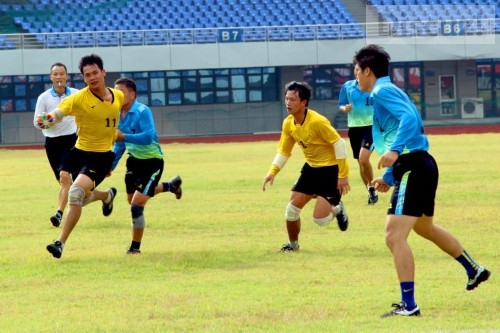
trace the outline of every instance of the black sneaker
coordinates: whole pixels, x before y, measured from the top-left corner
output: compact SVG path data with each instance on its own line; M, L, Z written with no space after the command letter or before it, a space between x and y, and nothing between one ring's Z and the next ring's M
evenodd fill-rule
M398 315L403 316L420 316L420 310L417 304L414 309L408 309L405 302L401 302L398 304L392 304L392 307L394 307L394 309L380 316L382 318L384 318Z
M141 251L139 249L135 249L129 248L126 253L128 255L134 255L141 254Z
M182 180L180 176L179 175L175 177L169 182L171 183L171 187L170 192L174 193L176 197L176 199L181 199L182 195L182 187L181 189Z
M472 278L469 278L469 279L466 286L466 290L472 290L476 288L479 284L487 280L488 280L489 276L490 276L491 272L486 269L482 266L480 266L478 270L476 275Z
M49 218L53 226L55 227L59 227L61 223L62 219L62 217L60 213L58 212Z
M373 205L377 203L378 201L378 195L374 187L369 187L368 190L369 193L368 198L368 203L369 205Z
M298 248L294 248L289 244L291 243L285 243L278 252L298 252L300 248L300 246L296 247Z
M345 231L348 229L348 225L349 223L347 214L343 205L342 202L339 202L339 205L341 209L339 213L336 216L338 224L338 226L341 231Z
M108 216L112 213L113 209L113 202L117 192L116 188L113 188L113 187L108 190L111 194L111 199L109 203L105 203L103 200L102 207L102 212L104 216Z
M62 243L58 240L54 241L56 242L50 244L46 246L47 251L51 253L53 256L54 257L59 259L61 257L63 249L62 247Z

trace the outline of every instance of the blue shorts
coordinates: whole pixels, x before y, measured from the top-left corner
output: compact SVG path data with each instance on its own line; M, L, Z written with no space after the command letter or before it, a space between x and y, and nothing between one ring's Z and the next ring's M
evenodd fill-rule
M435 197L438 183L439 171L435 160L427 151L419 151L400 155L394 164L392 172L395 180L395 184L391 199L391 205L387 213L389 215L403 215L419 217L425 215L430 217L434 215Z

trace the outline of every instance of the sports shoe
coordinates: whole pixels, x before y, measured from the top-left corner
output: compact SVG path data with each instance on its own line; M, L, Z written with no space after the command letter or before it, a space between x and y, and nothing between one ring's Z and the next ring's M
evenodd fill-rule
M108 216L112 213L113 209L113 202L117 192L116 188L112 188L114 187L111 188L107 191L111 193L111 199L109 203L105 203L103 200L102 207L102 212L104 216Z
M392 304L392 307L394 307L394 309L380 316L382 318L390 317L393 316L397 315L406 316L420 316L420 310L417 304L414 309L408 309L405 302L401 302L398 304Z
M377 203L378 201L378 195L375 189L375 188L370 186L368 189L369 194L368 197L368 203L369 205L373 205Z
M128 255L134 255L141 254L141 251L139 249L135 249L129 248L126 253Z
M179 175L175 177L169 182L171 183L171 187L170 192L174 193L176 197L176 199L181 199L182 195L182 187L181 189L182 180L180 176Z
M345 231L348 229L348 225L349 223L347 214L343 205L340 201L338 206L342 209L339 212L336 216L338 224L338 226L341 231Z
M61 257L63 249L62 247L62 243L58 240L54 241L56 242L47 245L46 247L47 251L51 253L53 256L54 257L59 259Z
M466 286L466 290L472 290L476 288L479 284L487 280L488 280L489 277L491 273L490 271L486 269L482 266L480 266L478 270L476 275L472 278L469 278L469 279Z
M300 248L300 246L299 246L296 248L291 247L290 243L285 243L278 252L298 252Z
M53 226L55 227L59 227L61 223L62 217L60 213L59 212L55 212L57 213L50 217L50 220Z

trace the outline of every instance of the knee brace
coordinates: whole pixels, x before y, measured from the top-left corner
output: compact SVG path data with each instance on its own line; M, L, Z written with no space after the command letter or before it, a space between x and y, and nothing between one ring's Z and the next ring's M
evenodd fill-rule
M90 203L94 201L95 201L95 196L93 191L92 191L89 196L84 198L83 201L83 205L81 206L85 206Z
M85 197L85 193L84 189L79 186L80 185L72 184L69 189L68 194L68 200L69 204L71 204L79 206L83 206L84 199Z
M291 202L289 202L286 208L285 213L285 219L292 222L296 221L300 219L300 215L301 209L291 204Z
M328 225L333 219L333 214L330 212L328 216L321 218L314 218L313 216L313 221L318 225L322 227Z
M144 229L146 225L144 215L143 216L144 207L138 205L132 204L131 207L132 223L131 225L133 229Z

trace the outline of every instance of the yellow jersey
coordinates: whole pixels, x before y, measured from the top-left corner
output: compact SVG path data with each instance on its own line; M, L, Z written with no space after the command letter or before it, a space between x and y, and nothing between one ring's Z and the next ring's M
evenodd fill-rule
M305 118L302 124L296 124L292 114L283 120L282 130L278 147L278 153L289 157L296 142L303 152L306 162L312 167L321 167L335 165L339 165L339 178L347 178L349 174L349 167L346 159L337 159L334 150L333 144L342 138L341 137L326 117L311 109L307 109Z
M77 133L78 137L75 147L83 151L98 152L106 152L112 150L113 143L116 138L116 132L118 125L120 112L124 97L123 92L112 88L107 88L113 96L112 102L103 101L102 99L92 93L88 87L87 87L62 100L58 107L64 116L74 116L78 129Z

